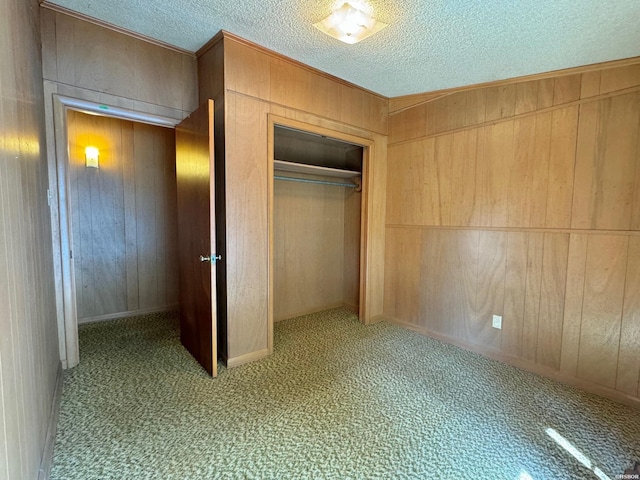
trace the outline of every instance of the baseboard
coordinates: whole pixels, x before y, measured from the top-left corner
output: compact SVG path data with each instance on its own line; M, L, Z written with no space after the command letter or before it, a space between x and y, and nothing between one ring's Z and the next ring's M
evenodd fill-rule
M47 432L39 469L38 480L49 480L51 469L53 465L53 457L55 441L57 430L60 407L63 384L63 371L62 364L59 363L56 381L56 385L52 401Z
M274 318L274 322L278 322L306 315L308 315L328 310L336 308L343 307L349 308L350 307L341 302L305 310L289 314L283 317Z
M123 318L160 313L176 310L179 308L179 304L172 304L166 306L135 310L125 312L121 312L90 317L78 318L78 324L83 324L92 323L110 320L115 320Z
M366 322L367 325L371 325L387 320L387 317L386 317L382 315L375 315L377 316L370 317ZM394 323L396 322L392 322L389 319L390 323Z
M383 316L383 320L442 342L450 344L515 367L559 382L582 390L635 408L640 409L640 398L631 396L619 391L568 375L560 371L539 365L525 359L504 354L504 353L466 342L431 331L424 327L415 325L387 316Z
M265 349L234 357L226 359L226 364L227 368L231 368L236 367L240 365L258 360L269 356L269 349Z

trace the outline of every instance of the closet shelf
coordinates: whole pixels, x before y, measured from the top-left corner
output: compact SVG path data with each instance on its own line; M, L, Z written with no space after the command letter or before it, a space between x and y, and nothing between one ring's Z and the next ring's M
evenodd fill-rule
M303 164L293 162L278 160L274 160L274 170L281 171L305 174L319 175L340 178L354 178L362 175L361 172L348 170L325 167L313 165Z

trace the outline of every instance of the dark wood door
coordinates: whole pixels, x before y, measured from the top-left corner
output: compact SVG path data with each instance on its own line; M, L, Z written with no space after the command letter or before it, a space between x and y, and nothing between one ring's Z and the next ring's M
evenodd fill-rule
M181 342L210 375L217 376L216 285L215 247L216 243L215 220L214 100L209 100L176 127L176 166L177 188L179 268L179 289Z

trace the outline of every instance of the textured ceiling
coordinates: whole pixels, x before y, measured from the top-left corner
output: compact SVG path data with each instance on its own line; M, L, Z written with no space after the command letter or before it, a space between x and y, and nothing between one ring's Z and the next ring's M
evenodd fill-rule
M363 87L389 97L425 92L630 57L640 56L640 0L401 0L394 2L383 0L368 0L369 5L375 17L391 26L356 45L346 45L319 32L312 24L327 16L333 6L343 4L341 0L48 0L52 3L191 51L196 51L221 29L228 31L270 49ZM352 5L359 5L362 0L351 0Z

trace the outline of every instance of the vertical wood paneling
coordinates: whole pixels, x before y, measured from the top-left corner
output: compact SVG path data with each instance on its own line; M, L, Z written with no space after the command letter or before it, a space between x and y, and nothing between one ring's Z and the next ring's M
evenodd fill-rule
M225 39L224 44L225 68L225 85L227 89L266 100L270 100L271 88L271 84L270 59L268 55L260 51L250 48L231 40Z
M385 303L385 314L413 324L423 331L490 352L498 352L535 366L540 371L556 371L568 379L638 397L640 376L638 289L640 210L640 93L614 94L640 85L640 65L635 65L455 92L391 116L387 202L387 234L392 243L402 229L404 239L421 232L422 246L404 245L405 259L395 250L392 263L387 256L385 300L397 302L391 307ZM419 302L419 310L397 304L399 288L409 293L402 300ZM491 328L490 314L503 312L503 331ZM477 240L461 249L461 238L475 233ZM472 313L467 317L460 305L471 301ZM463 269L468 264L476 264L474 273ZM419 275L414 271L417 262L422 265ZM613 93L607 98L592 98Z
M422 232L417 229L399 229L388 229L385 244L385 297L384 302L385 314L411 324L418 324L420 309L421 273L421 259L418 260L406 254L406 252L422 252Z
M536 356L536 363L558 370L560 366L565 292L569 235L563 234L544 233L544 240L540 300Z
M466 107L464 113L464 122L465 126L475 125L484 122L486 118L486 89L474 89L465 93L466 101Z
M580 344L578 367L578 376L592 382L612 388L616 387L616 378L625 285L629 237L618 236L594 235L589 238L587 250Z
M567 75L554 78L553 105L560 105L580 99L581 89L581 74L576 74L572 75Z
M414 138L423 137L426 133L426 124L427 120L426 113L426 106L422 105L413 108L407 109L393 116L389 126L389 142L399 142Z
M486 88L486 100L485 121L496 120L513 116L515 112L516 98L516 84L509 84Z
M175 135L164 135L164 143L162 153L158 158L164 158L169 161L161 161L157 169L162 170L164 166L161 191L165 193L163 197L163 207L165 227L164 228L166 249L164 259L160 259L166 263L164 270L164 274L166 293L166 301L168 305L177 305L179 301L179 289L178 276L171 274L178 271L178 259L179 257L177 231L178 233L177 206L177 184L174 180L176 177L176 162L171 160L175 157L176 146Z
M508 211L508 217L507 224L512 227L529 226L537 199L533 197L535 190L531 187L534 183L534 176L537 170L538 158L534 157L536 141L536 117L529 117L514 121L513 137L513 155L509 178L507 207Z
M203 102L206 99L217 99L224 91L225 74L224 44L224 40L220 40L205 51L200 53L197 60L197 74L198 96Z
M576 106L554 111L552 115L551 137L549 159L549 173L546 206L546 218L545 227L550 228L568 228L571 223L571 205L573 193L574 169L575 150L577 129L577 118L578 110Z
M536 110L537 106L538 90L539 85L537 81L531 81L527 82L523 82L516 84L516 102L514 111L515 115L518 115Z
M138 266L138 243L136 223L137 215L136 203L135 168L136 162L130 161L123 161L123 178L131 179L134 181L127 181L123 182L123 204L125 239L126 271L127 305L127 311L133 311L140 309L140 301ZM133 138L133 128L122 128L122 135L123 157L133 159L135 150Z
M634 192L640 188L637 182L637 172L640 161L639 147L640 115L640 93L633 93L582 105L580 111L580 128L578 134L578 146L576 158L576 186L573 196L572 228L624 230L632 228L632 215L635 222L636 214L631 211L634 204Z
M142 154L135 160L136 222L136 227L139 285L139 303L141 309L147 309L157 305L158 300L158 275L156 263L157 259L159 225L157 225L157 216L156 211L159 207L156 200L154 149L154 138L152 130L145 125L138 125L134 130L134 148Z
M570 239L567 269L567 281L566 285L562 341L561 370L571 376L576 376L577 372L582 316L583 299L585 282L585 273L588 239L589 235L571 234Z
M478 153L476 190L479 194L478 198L482 199L482 203L479 207L479 216L476 221L475 225L492 226L506 226L508 215L508 208L507 203L509 188L509 167L513 157L513 122L503 122L492 126L483 128L484 132L484 151Z
M640 395L640 296L637 292L640 292L640 236L629 237L629 247L628 251L624 299L621 327L619 352L617 370L616 389L634 396Z
M0 331L0 478L38 478L60 361L58 352L50 221L50 214L47 204L48 177L43 119L44 112L40 39L38 31L40 9L37 1L4 1L0 6L0 57L3 67L0 71L0 182Z
M475 180L476 174L476 155L478 130L467 130L453 134L451 155L448 159L437 157L440 173L440 165L448 161L450 162L450 170L451 180L449 186L450 195L449 222L442 224L451 226L460 225L466 226L470 225L474 216L474 212L477 197Z
M509 232L507 235L504 304L501 348L506 354L520 357L522 353L522 336L524 322L528 242L528 234L521 232Z
M417 299L419 306L419 324L431 331L443 334L449 334L449 327L455 325L456 321L452 321L458 312L452 307L453 299L456 295L456 288L452 288L452 277L449 273L455 272L450 264L451 257L448 253L450 246L446 241L454 238L449 231L424 230L422 234L422 241L420 247L422 252L419 277L422 288Z
M351 189L347 189L345 193L344 206L344 278L343 301L346 305L354 310L359 307L360 296L360 263L361 241L361 216L362 194Z
M506 232L481 231L479 236L478 255L478 267L475 306L475 323L472 337L468 340L494 350L499 349L501 342L501 331L492 327L492 315L503 315L504 301L504 286L506 254Z
M275 180L274 188L274 320L281 320L321 309L334 307L343 303L345 285L344 281L345 269L345 189L337 187L306 184ZM355 256L359 258L359 248ZM358 285L356 278L356 290Z
M608 93L640 85L640 64L636 64L623 67L602 70L600 84L600 93Z
M175 183L174 148L173 130L104 117L92 116L70 110L68 117L71 189L71 203L78 314L81 319L99 316L170 307L176 298L177 283L167 279L177 277L176 264L168 255L168 238L175 239L175 228L169 231L175 221ZM100 148L100 169L86 168L84 164L84 149L88 144Z
M524 323L522 345L524 358L535 362L536 358L540 311L541 286L542 280L543 248L544 234L536 233L532 233L529 237L529 246L527 254L526 288L525 293L525 319Z
M553 105L553 96L554 92L555 82L553 78L541 80L538 83L538 94L537 105L538 109L542 109L550 107Z
M234 219L227 222L227 256L228 332L229 358L235 358L268 348L268 326L266 321L268 306L268 259L269 255L268 238L267 186L268 178L267 124L268 104L245 96L228 92L225 98L226 108L225 126L226 134L226 209L227 219Z
M581 98L587 98L595 96L600 93L601 71L594 71L592 72L587 72L582 74L581 87Z

